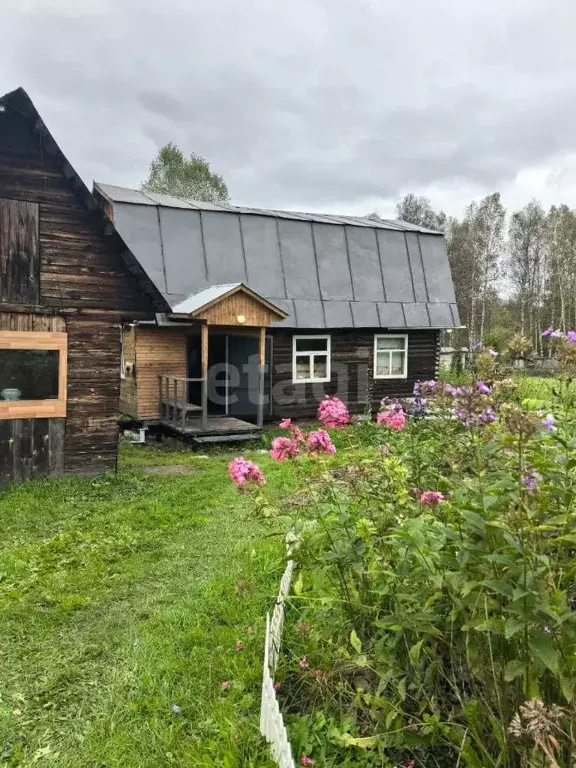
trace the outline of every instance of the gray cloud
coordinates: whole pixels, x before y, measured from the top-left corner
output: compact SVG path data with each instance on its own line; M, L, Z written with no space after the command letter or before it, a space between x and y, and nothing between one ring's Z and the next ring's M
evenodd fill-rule
M210 4L197 0L22 0L1 6L0 90L24 85L72 163L85 179L136 186L147 174L148 164L161 144L175 140L185 151L202 153L227 180L234 201L254 205L357 210L370 201L390 201L407 189L451 188L458 199L458 189L492 189L510 183L522 169L544 164L556 155L576 151L576 50L571 39L576 19L576 6L568 0L543 3L539 0L490 0L474 5L456 0L291 0L287 2L219 0Z

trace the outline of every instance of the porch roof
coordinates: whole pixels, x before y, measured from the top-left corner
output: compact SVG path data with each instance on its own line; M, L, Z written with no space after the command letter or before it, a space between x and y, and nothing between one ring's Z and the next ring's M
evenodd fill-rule
M226 284L212 285L197 293L190 295L183 301L173 307L172 313L177 315L184 314L194 317L198 313L234 294L241 292L249 296L261 305L279 320L286 318L287 314L284 310L270 302L266 299L250 289L251 288L240 282Z

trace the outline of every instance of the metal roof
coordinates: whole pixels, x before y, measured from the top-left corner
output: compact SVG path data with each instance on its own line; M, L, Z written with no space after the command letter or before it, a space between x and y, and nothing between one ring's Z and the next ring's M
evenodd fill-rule
M95 194L111 206L114 224L138 260L173 309L191 295L210 289L241 282L289 314L288 318L273 325L291 328L440 328L460 326L443 235L402 221L376 221L366 218L256 209L194 201L95 183Z
M193 313L207 304L216 300L223 296L232 290L239 287L242 283L232 283L228 284L213 285L195 294L193 294L172 308L175 314L189 314Z

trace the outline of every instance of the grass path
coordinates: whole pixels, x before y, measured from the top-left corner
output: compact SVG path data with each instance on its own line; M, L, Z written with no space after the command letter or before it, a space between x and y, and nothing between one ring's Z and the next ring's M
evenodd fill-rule
M139 447L126 450L122 472L92 481L72 479L36 482L10 488L0 495L2 546L0 554L0 765L70 768L158 768L162 766L268 766L267 752L258 734L258 708L265 610L269 609L283 565L281 541L254 517L249 499L237 493L226 476L226 457L198 458L190 454L166 454ZM190 474L144 474L138 464L172 464L189 466ZM229 681L228 690L221 690L222 681ZM237 652L237 640L245 645Z

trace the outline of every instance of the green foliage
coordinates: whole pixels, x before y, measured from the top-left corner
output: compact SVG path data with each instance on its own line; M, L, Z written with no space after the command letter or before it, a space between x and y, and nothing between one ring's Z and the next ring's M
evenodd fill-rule
M188 160L175 144L169 143L160 148L157 156L150 165L149 177L141 186L141 190L162 194L171 195L188 199L221 203L227 203L229 199L228 188L221 175L211 171L208 161L193 152Z
M466 428L459 419L443 418L440 404L433 419L412 419L401 433L363 423L356 434L359 445L350 451L348 464L309 484L307 504L289 512L290 523L301 540L296 556L300 573L286 622L287 653L280 675L285 710L291 713L290 733L299 750L326 766L419 765L524 768L572 765L576 722L576 613L575 566L576 422L571 381L559 382L546 411L555 413L557 431L540 428L541 414L523 411L513 400L518 391L508 384L493 398L499 421ZM421 490L440 491L447 500L427 507L418 501ZM384 451L375 448L383 431L388 445Z

